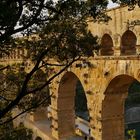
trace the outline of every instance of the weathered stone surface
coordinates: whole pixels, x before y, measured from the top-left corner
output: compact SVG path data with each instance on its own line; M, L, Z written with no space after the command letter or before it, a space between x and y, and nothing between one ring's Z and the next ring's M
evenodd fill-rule
M53 82L51 86L52 87L51 92L54 93L51 104L52 110L52 123L53 127L52 130L52 134L56 139L60 139L74 135L75 121L74 102L76 83L79 79L85 91L87 99L88 108L90 111L90 124L91 136L95 138L95 140L124 140L124 103L127 96L128 88L133 81L136 80L140 81L140 58L138 54L140 54L140 25L136 24L133 26L136 20L140 19L140 10L137 6L133 11L128 12L126 7L121 8L115 8L106 12L111 16L112 20L107 23L89 23L89 29L93 34L98 36L100 40L102 48L99 55L85 59L93 66L84 65L82 61L79 61L72 65L71 68L66 71L62 74L57 77ZM6 63L15 63L11 59ZM1 62L5 62L4 58Z

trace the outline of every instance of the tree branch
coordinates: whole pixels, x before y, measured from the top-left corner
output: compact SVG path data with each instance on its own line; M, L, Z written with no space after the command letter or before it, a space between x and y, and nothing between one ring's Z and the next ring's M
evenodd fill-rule
M7 120L3 122L0 122L0 126L1 125L8 123L12 121L21 115L33 109L38 107L43 104L47 101L48 103L49 99L54 95L52 94L50 95L46 98L36 105L29 108L28 108L17 115L12 118Z
M36 88L36 89L29 91L26 92L29 94L30 94L41 90L49 84L50 84L51 81L56 77L63 72L76 61L79 60L80 57L76 58L78 59L74 59L68 64L57 73L55 74L51 77L41 86Z
M8 65L7 66L0 68L0 71L2 71L11 67Z
M40 56L39 56L35 66L34 67L31 72L27 74L25 80L24 79L23 85L20 92L19 93L15 99L16 100L14 100L4 108L5 109L0 110L0 118L1 118L8 112L16 105L17 105L24 96L27 95L27 87L28 83L30 80L32 76L38 68L39 65L44 56L45 56L50 49L49 47L48 49L47 49L40 54Z
M65 66L65 64L57 64L45 63L43 60L42 64L43 63L40 67L37 68L40 69L43 67L48 66L56 67Z
M34 16L31 18L30 17L31 21L29 21L29 23L25 25L14 30L13 28L13 30L9 30L9 31L4 33L4 34L0 36L0 42L1 42L11 35L15 34L16 33L20 32L30 27L34 24L36 23L37 19L37 18L40 14L42 9L43 4L45 0L42 0L38 9Z

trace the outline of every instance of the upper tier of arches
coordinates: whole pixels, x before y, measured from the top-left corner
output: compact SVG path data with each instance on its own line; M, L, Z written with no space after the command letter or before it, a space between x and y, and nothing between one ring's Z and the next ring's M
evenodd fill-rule
M123 36L119 36L119 40L118 38L119 42L118 45L119 45L117 49L119 49L120 53L120 55L135 55L137 54L136 50L137 44L137 38L134 32L130 30L125 31L122 35ZM102 36L101 41L100 55L105 56L115 55L115 48L116 50L115 42L117 39L118 37L115 38L116 40L113 41L113 40L112 36L107 33L106 33Z

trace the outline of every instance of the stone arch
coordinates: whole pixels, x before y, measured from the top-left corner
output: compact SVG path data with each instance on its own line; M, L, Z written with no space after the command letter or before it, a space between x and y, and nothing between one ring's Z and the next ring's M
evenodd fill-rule
M65 138L76 135L75 134L75 121L76 117L75 110L75 104L76 88L77 82L81 80L72 72L66 72L61 79L60 82L58 90L57 104L58 112L57 110L58 118L58 137L61 138Z
M121 55L132 55L136 54L136 47L137 37L136 36L132 31L128 30L125 32L124 33L122 36L121 41Z
M104 34L101 40L101 55L113 55L113 41L110 35L108 34Z
M104 94L105 94L105 97L102 104L102 136L104 139L105 140L122 140L126 139L123 137L125 136L124 131L125 127L124 126L124 106L126 97L127 97L129 85L130 86L136 79L128 75L120 75L118 76L117 76L113 79L110 82Z

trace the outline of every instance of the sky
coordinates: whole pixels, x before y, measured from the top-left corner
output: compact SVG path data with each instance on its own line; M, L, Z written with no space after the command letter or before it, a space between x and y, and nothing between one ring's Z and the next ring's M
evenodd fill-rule
M119 5L112 3L110 0L109 3L108 8L112 8L117 6Z

